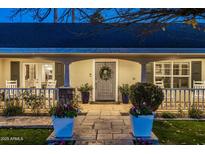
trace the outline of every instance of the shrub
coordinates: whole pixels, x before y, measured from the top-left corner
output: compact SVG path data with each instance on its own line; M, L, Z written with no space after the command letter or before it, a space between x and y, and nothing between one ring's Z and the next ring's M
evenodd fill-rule
M190 118L194 118L198 119L202 118L203 114L203 110L202 112L199 108L198 110L195 106L192 106L190 110L189 109L188 114Z
M170 118L170 119L178 117L176 115L176 114L169 112L162 112L161 115L162 118Z
M29 107L31 107L32 110L34 114L38 115L40 111L40 110L44 104L45 99L46 99L43 93L41 93L38 95L28 91L26 91L21 95L23 95L23 99Z
M22 107L13 105L8 105L3 111L3 115L6 116L13 116L22 115L23 114L23 110Z
M79 106L77 102L77 97L74 96L74 99L70 101L64 101L58 102L56 106L52 107L49 112L50 115L53 116L60 118L64 118L66 117L73 118L77 116L79 111Z
M129 95L130 91L130 88L128 84L122 84L122 86L119 86L119 90L121 94L128 95Z
M180 118L182 118L186 116L185 112L183 111L181 105L179 105L178 112L177 116Z
M6 100L6 106L3 111L3 115L6 116L13 116L22 115L24 111L23 110L22 106L20 106L19 100L17 97L15 98L14 99L9 101L10 100Z
M0 94L0 101L4 101L4 99L5 93L3 92L1 93Z
M130 114L135 115L133 116L142 115L148 115L155 111L159 106L162 102L164 98L164 96L163 92L161 88L151 83L138 83L140 82L130 86L130 99L133 106L130 110Z

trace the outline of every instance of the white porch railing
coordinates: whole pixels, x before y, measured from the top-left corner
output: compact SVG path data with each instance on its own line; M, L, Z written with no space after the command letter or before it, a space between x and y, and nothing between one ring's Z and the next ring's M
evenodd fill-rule
M50 108L57 102L58 98L58 88L49 88L45 89L37 88L0 88L0 109L2 109L6 107L9 103L17 104L23 107L24 110L33 108L31 107L35 105L36 105L41 109L48 109Z
M58 93L58 88L50 88L46 89L36 88L0 88L0 109L1 109L5 108L8 104L13 102L13 103L21 105L25 110L30 109L31 109L33 104L38 103L40 100L40 105L38 104L40 108L45 110L47 113L48 111L47 109L51 108L56 102L57 104L58 97L59 91ZM186 111L190 109L192 105L195 105L195 107L200 109L204 111L205 109L205 89L183 88L163 88L164 97L164 101L163 102L160 106L158 110L159 111L176 111L180 109L184 110Z
M203 110L204 110L205 104L205 89L187 88L163 88L164 97L164 101L161 105L158 110L178 110L180 109L185 110L189 110L192 106L193 105L197 108Z

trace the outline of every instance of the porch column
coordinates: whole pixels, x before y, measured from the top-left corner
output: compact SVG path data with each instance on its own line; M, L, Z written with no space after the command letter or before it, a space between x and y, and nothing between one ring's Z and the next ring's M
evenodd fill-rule
M69 65L70 67L70 62L65 62L64 64L65 68L64 73L64 87L70 87L70 72Z
M141 82L146 82L147 80L147 75L146 64L149 62L140 62L141 66Z

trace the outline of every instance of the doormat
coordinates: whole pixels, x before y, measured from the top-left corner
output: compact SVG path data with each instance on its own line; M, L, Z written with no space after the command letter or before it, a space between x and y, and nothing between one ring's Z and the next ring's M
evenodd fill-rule
M108 101L99 101L95 102L90 102L90 104L101 104L105 105L108 104L112 104L117 105L115 104L120 104L120 102Z
M120 112L121 116L129 116L129 113L127 112Z

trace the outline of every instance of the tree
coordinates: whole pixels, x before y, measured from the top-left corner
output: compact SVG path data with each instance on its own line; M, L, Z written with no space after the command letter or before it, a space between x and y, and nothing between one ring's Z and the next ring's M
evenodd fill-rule
M92 23L96 24L97 23L103 23L104 22L104 18L100 12L97 11L93 13L90 17L89 22Z
M156 8L138 9L134 8L134 9L129 8L127 9L123 8L123 9L96 9L83 9L79 8L73 9L67 8L60 12L62 13L57 13L58 22L72 22L76 21L78 22L107 23L112 24L117 26L122 25L126 26L131 24L142 23L150 23L154 25L165 27L172 23L183 23L187 24L192 25L193 28L199 28L199 23L204 22L205 16L205 9L189 8ZM10 18L14 18L19 15L24 15L30 13L33 18L33 20L38 22L42 22L47 19L52 12L51 8L46 9L36 8L34 9L14 9ZM54 21L56 21L55 14Z
M63 10L60 14L57 8L52 8L54 9L48 8L36 8L32 9L26 8L21 8L19 9L13 9L11 12L10 18L13 19L21 15L22 16L26 15L30 15L34 21L39 22L43 22L51 16L53 12L53 21L54 23L63 22L69 22L69 18L71 18L72 22L75 22L75 9L63 9Z

